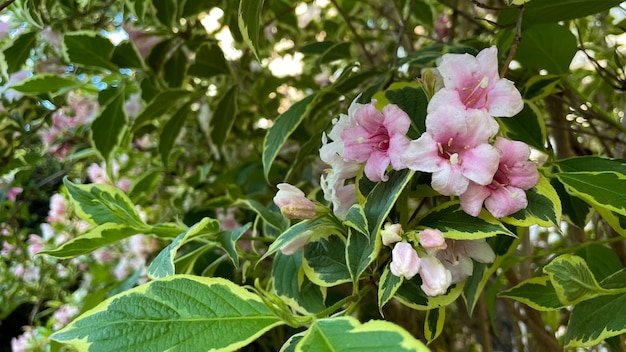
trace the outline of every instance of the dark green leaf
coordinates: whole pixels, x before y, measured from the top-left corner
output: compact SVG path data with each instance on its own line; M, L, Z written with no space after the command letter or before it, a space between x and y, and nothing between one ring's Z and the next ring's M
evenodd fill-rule
M163 164L167 167L170 154L174 146L174 144L184 125L186 120L190 113L190 104L185 104L172 116L164 126L159 137L159 150Z
M181 100L190 96L190 92L182 90L174 90L172 91L167 91L159 93L145 108L136 118L133 124L132 130L136 131L144 125L151 122L151 120L162 116L168 112L171 109L177 106Z
M302 252L297 252L292 255L283 255L281 252L276 254L272 267L272 271L273 287L276 294L296 309L304 313L316 313L320 312L326 308L324 303L326 296L326 289L314 284L305 276L300 275L302 263Z
M223 51L216 43L208 42L200 47L196 53L195 60L191 66L189 67L188 74L199 77L208 78L218 75L225 74L230 75L231 73L229 64L224 57Z
M237 250L235 246L236 241L251 227L251 223L247 223L247 224L238 228L234 230L223 231L218 234L218 240L223 248L227 253L232 261L235 267L239 268L239 258Z
M346 263L346 240L338 235L328 235L311 241L304 246L304 253L303 268L305 273L312 282L318 285L325 287L333 286L350 281L351 277L349 269Z
M504 133L509 139L521 141L525 142L530 146L540 151L545 150L545 146L547 139L545 124L543 120L541 111L532 103L525 103L523 110L514 117L508 118L503 118L499 120L504 128Z
M170 88L179 88L183 83L186 77L187 68L189 64L189 60L187 58L187 54L181 49L174 51L164 64L163 70L162 71L164 80L165 80Z
M124 68L135 68L140 69L144 68L144 64L143 60L135 46L132 41L123 41L116 46L113 52L112 56L111 61L118 66Z
M234 85L226 92L218 104L212 119L210 128L211 132L211 141L219 147L222 146L228 137L236 119L237 115L237 104L238 90L236 85Z
M99 116L92 122L91 130L91 138L94 146L103 159L109 162L114 152L120 145L123 140L128 123L128 119L124 109L124 97L121 89L116 89L118 96L101 109Z
M516 59L526 68L530 68L539 70L544 69L553 74L564 74L568 72L570 63L575 54L578 49L576 38L568 28L554 23L549 23L532 26L522 32L523 41L521 43L516 54ZM541 1L533 1L536 3Z
M94 67L103 68L109 70L117 70L117 67L111 60L112 55L115 48L110 40L94 32L81 31L77 32L65 33L63 40L63 45L64 51L70 63L90 67Z
M240 0L238 14L238 26L245 42L251 49L258 61L260 61L258 52L259 36L261 28L260 23L261 12L263 8L264 0Z
M70 78L63 77L50 73L41 74L35 75L23 81L17 85L11 86L11 88L22 93L36 95L46 93L55 93L60 90L72 88L80 85L80 82Z
M24 33L17 37L12 44L3 51L4 55L4 60L6 60L6 65L7 73L10 74L21 70L26 60L30 57L31 51L35 46L37 42L38 32L32 31Z

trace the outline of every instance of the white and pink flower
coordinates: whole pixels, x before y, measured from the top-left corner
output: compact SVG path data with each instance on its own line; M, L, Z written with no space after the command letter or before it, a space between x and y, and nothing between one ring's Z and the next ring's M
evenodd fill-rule
M316 206L311 200L307 199L304 193L299 188L287 183L281 183L276 186L279 190L273 199L274 203L279 207L282 214L289 219L308 219L313 218L316 214Z
M397 242L392 251L392 261L390 264L390 270L392 274L399 277L403 277L408 280L412 279L416 275L417 275L420 269L420 265L421 261L417 253L411 244L406 242Z

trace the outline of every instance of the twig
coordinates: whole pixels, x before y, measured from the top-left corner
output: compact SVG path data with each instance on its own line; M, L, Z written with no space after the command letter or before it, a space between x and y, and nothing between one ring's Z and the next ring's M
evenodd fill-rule
M362 37L358 33L352 24L348 15L339 5L336 0L330 0L333 5L337 10L348 26L350 30L353 34L358 43L365 55L367 59L370 64L374 65L374 60L373 58L367 49Z
M398 9L399 13L399 16L401 20L401 25L399 29L395 47L395 51L394 56L392 67L395 67L398 61L398 57L397 52L400 46L401 42L404 37L404 32L411 15L414 2L413 0L409 2L408 10L407 14L405 18L403 18L402 13L402 9Z
M472 3L478 7L485 9L498 11L507 9L507 7L497 7L485 4L480 2L476 0L470 0Z
M500 77L504 77L508 70L509 66L515 55L520 43L522 38L521 35L521 29L524 10L524 5L520 5L518 8L519 10L517 19L516 24L516 30L515 37L510 49L509 54L503 65L500 73Z
M15 0L7 0L1 4L0 5L0 12L12 4Z

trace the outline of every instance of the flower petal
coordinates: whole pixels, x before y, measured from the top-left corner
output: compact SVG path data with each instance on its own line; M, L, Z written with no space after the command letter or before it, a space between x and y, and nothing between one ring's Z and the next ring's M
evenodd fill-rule
M370 158L366 161L364 172L368 179L374 182L384 181L388 181L388 176L385 175L385 172L390 163L390 158L383 152L379 151L375 151L371 153Z
M528 204L525 191L516 187L509 186L507 187L502 187L492 192L490 197L485 200L485 206L494 217L501 218L512 214L522 209L526 208Z
M466 190L470 181L462 174L461 169L458 165L450 165L448 162L442 165L440 170L433 173L431 185L434 189L443 195L449 196L454 195L459 195L466 191Z
M499 165L500 153L496 148L488 144L482 144L474 148L463 151L460 156L463 162L462 167L464 176L473 181L481 185L487 185L491 183Z
M437 143L428 132L422 134L422 136L416 140L410 142L404 152L400 157L402 163L412 170L427 172L433 172L442 168L438 165L444 161L439 155Z
M511 81L504 79L499 79L488 93L488 111L490 115L500 117L512 117L519 113L523 108L524 104L520 93Z
M464 193L460 195L460 203L462 208L466 213L475 217L479 215L482 209L482 205L485 200L491 193L490 189L486 186L479 185L471 181L467 189Z
M411 121L407 113L402 110L395 104L391 104L383 107L382 112L384 116L384 120L383 124L387 131L390 136L397 134L406 135L410 126Z

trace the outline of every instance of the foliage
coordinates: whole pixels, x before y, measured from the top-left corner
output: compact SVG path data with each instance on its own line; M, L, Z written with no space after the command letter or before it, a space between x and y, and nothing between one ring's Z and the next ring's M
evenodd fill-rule
M626 11L617 0L448 1L396 0L385 2L345 0L287 1L162 0L118 1L14 0L0 10L0 236L2 243L0 314L3 344L17 350L238 350L361 350L364 346L380 350L558 350L581 347L622 350L626 323L620 312L625 297L626 175L623 26ZM496 155L478 171L442 184L446 166L482 161ZM495 77L478 69L464 81L463 72L493 53ZM455 90L463 97L461 108L440 97ZM504 176L509 177L504 198L494 198ZM513 169L533 169L515 185ZM504 87L477 106L475 96ZM482 182L474 175L493 167L489 180ZM426 146L442 160L429 165ZM464 129L472 135L437 138ZM489 189L477 206L472 196ZM520 196L528 203L513 208Z

